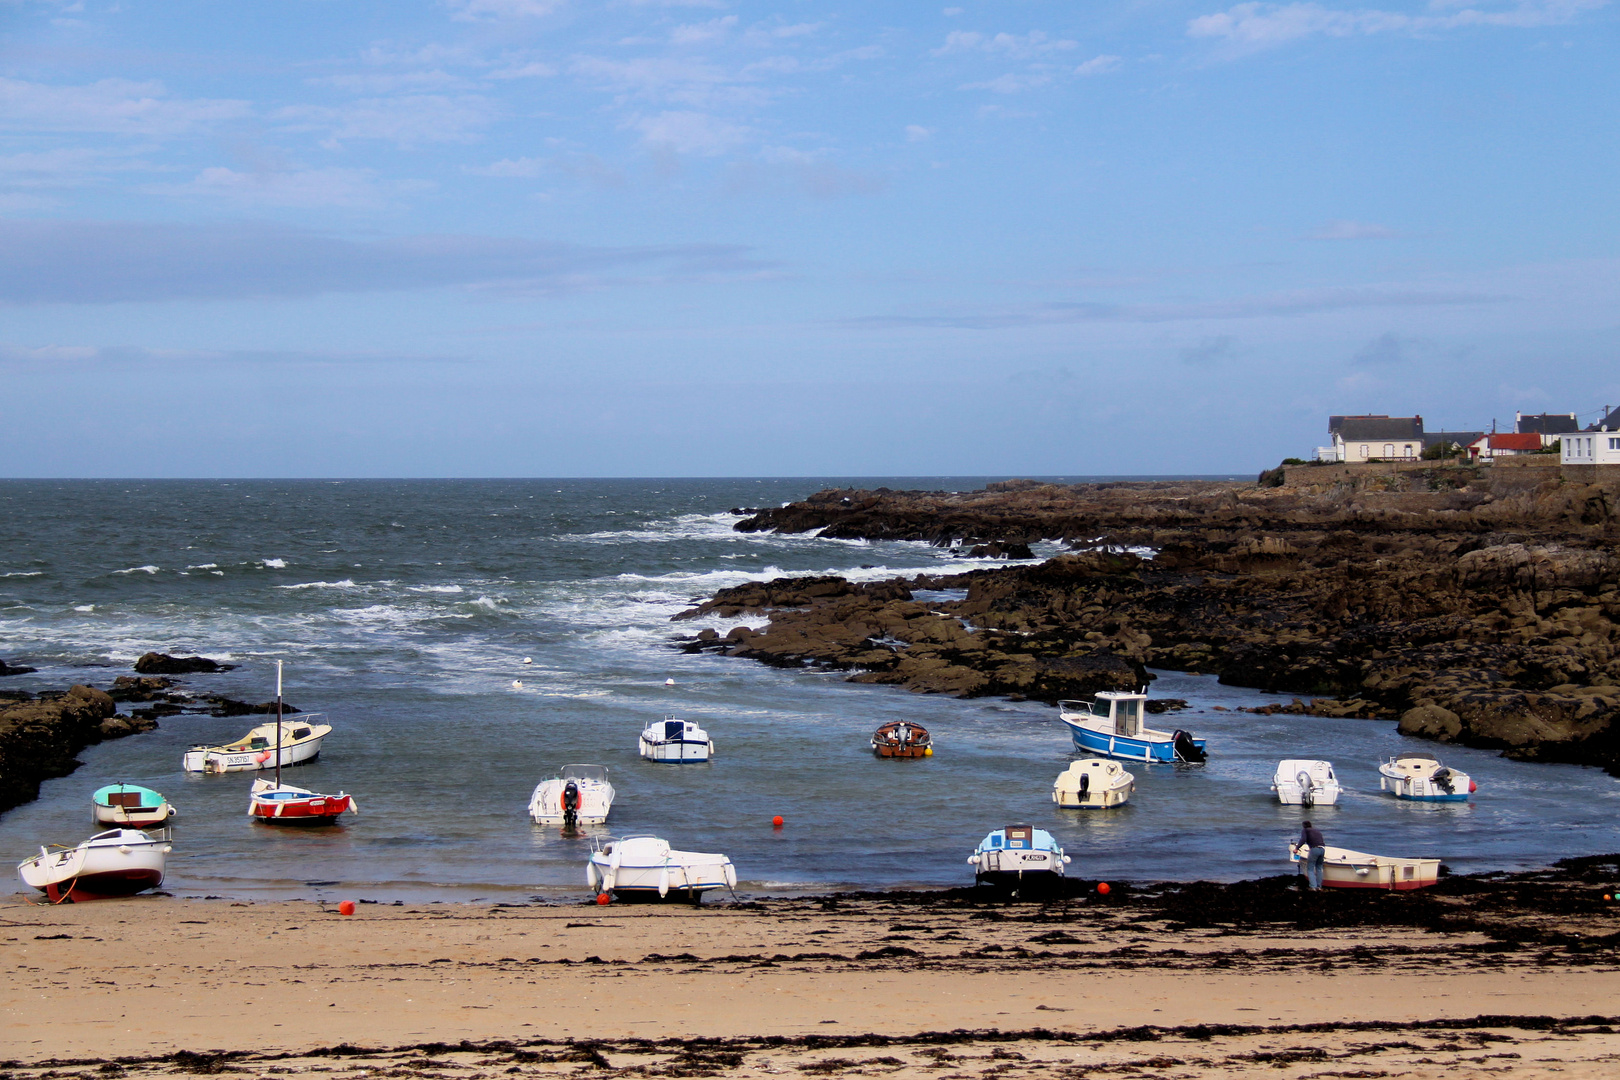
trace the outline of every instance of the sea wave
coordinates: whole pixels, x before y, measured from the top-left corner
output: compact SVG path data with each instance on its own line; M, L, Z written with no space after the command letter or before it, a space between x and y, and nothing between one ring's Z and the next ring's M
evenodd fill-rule
M410 586L408 591L419 593L432 593L457 594L465 591L461 585L445 585Z
M366 587L357 585L352 579L344 579L335 582L321 581L275 586L276 589L285 590L299 590L319 588L346 589L361 589Z
M111 572L116 575L126 575L138 572L143 572L151 575L155 575L160 571L161 567L150 564Z
M0 578L24 577L43 576L44 571L18 571L16 572L8 572L0 574Z
M287 565L286 559L276 558L267 558L259 560L263 566L269 569L285 569Z

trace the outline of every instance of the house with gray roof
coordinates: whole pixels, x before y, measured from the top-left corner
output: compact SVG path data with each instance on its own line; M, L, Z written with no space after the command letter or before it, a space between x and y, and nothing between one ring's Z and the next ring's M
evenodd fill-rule
M1530 414L1516 413L1516 423L1515 432L1519 434L1534 434L1539 435L1543 449L1556 443L1562 435L1574 433L1580 430L1576 414Z
M1398 417L1378 414L1329 416L1329 430L1333 446L1318 448L1317 455L1320 460L1347 462L1418 460L1424 447L1422 416Z

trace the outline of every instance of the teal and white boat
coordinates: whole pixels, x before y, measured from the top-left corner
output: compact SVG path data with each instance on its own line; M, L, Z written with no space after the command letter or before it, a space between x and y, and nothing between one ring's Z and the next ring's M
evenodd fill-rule
M176 816L177 812L160 793L139 785L120 783L103 786L92 794L93 821L99 825L131 829L142 829L162 826Z
M1074 744L1080 750L1106 757L1145 762L1178 762L1201 763L1207 759L1205 740L1194 738L1188 731L1167 732L1146 727L1146 694L1102 690L1092 701L1060 700L1060 719L1070 730Z

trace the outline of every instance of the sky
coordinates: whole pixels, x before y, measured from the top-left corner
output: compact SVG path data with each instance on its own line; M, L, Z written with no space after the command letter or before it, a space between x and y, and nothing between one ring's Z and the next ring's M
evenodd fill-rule
M914 3L710 0L233 0L0 0L0 476L31 477L1074 475L1253 472L1326 443L1329 413L1422 414L1429 429L1511 429L1515 412L1577 412L1586 423L1620 400L1620 22L1609 0L1232 3L1225 0L1004 0L937 7Z

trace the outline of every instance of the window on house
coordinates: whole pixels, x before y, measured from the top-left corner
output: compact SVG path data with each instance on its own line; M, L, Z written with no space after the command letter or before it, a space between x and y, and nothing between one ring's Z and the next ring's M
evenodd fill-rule
M1620 438L1610 438L1608 441L1608 448L1611 450L1620 450Z
M1360 444L1358 447L1359 456L1364 459L1370 456L1368 444Z
M1394 444L1385 444L1383 455L1386 458L1390 458L1394 456Z

